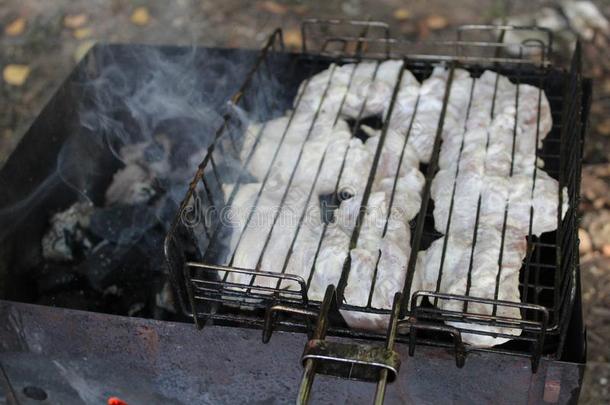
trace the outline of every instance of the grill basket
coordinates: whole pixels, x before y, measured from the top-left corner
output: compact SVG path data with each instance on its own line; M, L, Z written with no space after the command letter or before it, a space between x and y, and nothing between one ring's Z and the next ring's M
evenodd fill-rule
M281 30L276 30L262 49L258 59L224 113L224 124L218 130L190 185L165 241L165 252L170 274L183 310L201 328L207 320L230 325L263 328L263 341L268 341L274 328L307 332L313 338L304 353L305 374L299 398L307 400L315 372L379 382L377 400L382 400L386 382L399 370L391 357L394 341L408 343L411 356L419 344L447 347L454 351L457 365L462 366L469 352L483 351L530 357L534 373L542 356L558 359L562 352L578 280L578 214L582 145L588 96L583 93L580 46L576 45L568 71L551 67L552 34L536 27L489 26L464 26L457 29L457 40L413 43L392 38L386 24L375 22L306 20L302 26L302 53L291 53L284 50ZM519 285L522 303L440 293L436 291L418 291L409 297L417 253L441 235L433 229L430 184L437 170L445 107L441 113L431 162L421 168L426 178L420 211L411 223L412 251L403 292L396 295L393 310L373 308L370 303L362 307L345 305L341 299L350 266L345 267L338 286L330 286L323 302L310 299L307 293L308 280L285 273L268 272L261 268L245 269L217 265L215 243L225 231L223 220L232 199L225 201L222 185L228 182L241 184L247 177L242 167L221 167L231 156L237 161L248 121L262 122L281 115L290 109L300 83L332 64L355 63L367 60L400 59L419 81L430 75L434 64L444 63L448 69L465 68L476 77L488 68L508 77L513 83L527 83L544 90L551 107L553 126L536 156L544 161L544 170L568 190L569 209L555 231L527 238L527 254L520 272ZM338 309L386 314L391 317L388 333L374 333L349 329L338 313ZM324 339L326 334L387 342L374 356L365 356L326 345ZM509 343L489 348L473 347L463 343L460 336L465 333L510 337ZM519 44L504 42L505 34L513 30L523 30L532 34L532 39ZM447 311L430 304L442 300L464 301L464 311ZM518 307L523 319L512 319L494 315L501 306ZM478 325L499 326L514 329L519 336L507 335L476 329ZM468 313L468 303L483 303L493 308L492 315ZM252 275L250 284L236 284L226 281L230 272ZM276 281L275 288L256 286L255 276ZM300 287L294 291L278 288L282 280L290 280ZM461 328L446 325L448 321L461 322ZM357 377L353 375L355 368L365 367ZM260 235L268 242L270 235ZM339 365L350 365L346 371Z

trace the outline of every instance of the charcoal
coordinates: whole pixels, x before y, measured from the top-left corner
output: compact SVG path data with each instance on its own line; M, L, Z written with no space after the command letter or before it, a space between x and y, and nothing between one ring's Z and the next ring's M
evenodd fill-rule
M176 309L175 304L173 291L169 282L167 280L163 285L162 289L156 293L155 298L155 302L156 306L167 311L172 313L176 313Z
M42 239L42 252L43 256L46 260L59 262L72 261L76 259L80 252L86 252L91 246L91 242L88 238L84 230L89 224L93 206L89 203L84 203L78 202L69 207L67 210L57 213L51 217L50 222L51 224L49 229Z
M131 252L132 246L114 244L104 240L94 247L84 261L80 262L77 268L79 273L85 276L93 289L102 292L109 286L117 283L117 281L133 272L135 268L141 267L139 258Z
M45 294L78 287L82 285L81 279L77 273L75 273L73 266L60 263L53 263L47 262L43 267L42 271L36 276L36 284L38 292L42 294Z
M329 224L333 222L335 214L335 210L339 207L340 201L336 193L332 193L328 194L319 196L319 203L320 207L321 219L325 224Z
M83 310L89 310L100 307L100 302L96 294L91 294L91 292L84 289L77 289L73 290L62 291L61 293L52 293L41 295L36 302L39 305L62 307Z
M128 317L129 316L133 316L136 315L145 309L145 304L141 302L136 302L130 306L127 312Z
M115 173L111 184L105 193L106 205L121 204L138 204L148 202L155 194L154 182L155 178L153 174L143 167L138 164L133 163L127 165Z

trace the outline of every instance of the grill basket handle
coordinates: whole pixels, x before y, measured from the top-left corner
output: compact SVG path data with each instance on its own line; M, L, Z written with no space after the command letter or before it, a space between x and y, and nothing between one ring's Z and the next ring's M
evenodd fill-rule
M384 346L378 346L337 342L330 342L325 340L329 322L328 317L331 307L337 307L337 295L335 285L329 285L327 289L321 306L313 336L306 344L302 358L304 370L297 398L297 404L307 404L310 398L315 374L323 374L348 379L371 382L377 382L374 404L383 404L386 390L387 383L396 379L400 366L400 358L398 353L393 350L398 326L398 317L402 296L399 292L395 296L388 328L387 338Z

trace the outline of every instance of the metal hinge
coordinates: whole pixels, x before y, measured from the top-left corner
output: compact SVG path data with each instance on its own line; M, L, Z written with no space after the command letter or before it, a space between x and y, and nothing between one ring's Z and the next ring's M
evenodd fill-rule
M310 397L315 375L320 374L367 382L377 382L374 404L383 404L387 383L395 381L400 367L400 355L393 350L397 331L398 316L400 308L401 294L397 293L395 297L385 345L379 346L331 341L325 340L329 322L328 315L332 307L337 307L336 288L332 285L328 285L319 313L313 336L306 345L303 353L302 360L304 370L298 394L297 404L307 404Z

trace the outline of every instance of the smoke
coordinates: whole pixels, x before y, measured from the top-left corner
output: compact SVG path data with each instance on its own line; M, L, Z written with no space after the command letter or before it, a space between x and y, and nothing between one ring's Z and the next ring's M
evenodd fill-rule
M123 252L125 245L149 244L148 249L160 256L162 237L186 192L189 183L222 121L222 115L227 112L227 102L244 80L255 60L257 52L242 52L230 55L224 51L190 47L114 45L95 47L81 67L86 70L71 83L78 92L76 122L68 126L75 129L67 138L58 154L56 168L31 193L12 205L0 209L0 240L8 236L25 221L33 209L43 209L54 194L67 187L74 192L74 201L89 202L96 207L91 219L91 229L98 237L121 246ZM221 170L231 165L231 160L219 162ZM247 120L245 113L239 112L240 120ZM156 227L158 231L153 236L150 231ZM47 212L49 219L55 213Z

